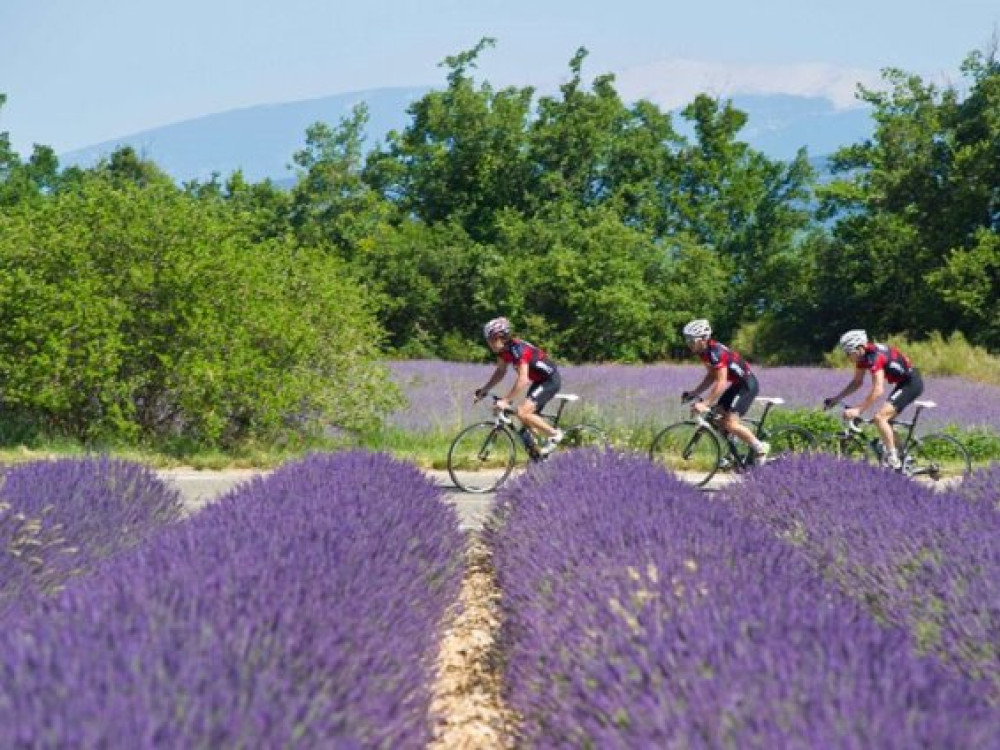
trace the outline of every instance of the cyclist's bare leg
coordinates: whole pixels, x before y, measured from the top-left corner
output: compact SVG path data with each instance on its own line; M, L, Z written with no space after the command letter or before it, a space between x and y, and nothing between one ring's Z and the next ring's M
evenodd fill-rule
M879 409L873 417L872 421L875 425L883 443L890 452L895 450L894 435L892 428L889 421L896 416L896 411L894 407L891 403L885 402Z
M548 437L552 437L556 434L556 430L543 418L537 414L537 406L533 400L529 399L525 399L518 405L516 410L518 418L535 433L536 437L540 433Z
M742 424L737 413L729 411L724 411L719 422L721 427L727 432L732 434L739 439L751 446L757 442L757 438L749 428Z

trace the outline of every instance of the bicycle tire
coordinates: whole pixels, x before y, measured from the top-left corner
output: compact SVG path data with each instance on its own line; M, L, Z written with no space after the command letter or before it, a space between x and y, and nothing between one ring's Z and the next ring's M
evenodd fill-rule
M908 476L925 476L935 481L964 478L970 474L972 469L970 455L964 445L954 437L941 433L933 433L916 438L902 456L904 473Z
M807 429L796 425L780 425L769 431L768 435L765 439L771 445L768 461L791 455L811 453L817 450L817 440L814 434Z
M862 440L854 435L846 436L841 432L827 432L821 434L817 440L818 450L835 456L841 459L859 461L869 464L877 464L877 458L867 444Z
M454 484L465 492L480 494L495 491L509 478L516 460L516 449L513 435L506 429L499 427L493 421L485 421L468 426L459 433L452 442L448 454L448 471Z
M602 451L610 448L610 442L605 432L595 425L587 423L581 423L564 428L564 436L559 445L560 450L567 449L594 448Z
M655 436L650 446L649 455L651 461L674 473L683 480L700 487L708 483L718 470L722 454L722 444L718 435L712 430L693 421L688 420L676 423L665 428Z

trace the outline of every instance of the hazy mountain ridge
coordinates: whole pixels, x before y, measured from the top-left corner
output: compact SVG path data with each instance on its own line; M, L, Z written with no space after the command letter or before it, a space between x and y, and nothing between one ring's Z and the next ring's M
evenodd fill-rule
M365 90L309 100L262 105L219 113L151 129L59 155L62 165L90 166L122 145L130 145L178 180L208 180L214 172L225 177L240 168L248 180L259 181L268 178L282 183L293 180L292 155L304 146L306 127L320 120L335 126L358 102L365 101L369 106L368 148L380 143L390 130L404 128L408 122L407 108L431 87L402 87ZM749 114L748 122L741 135L746 142L774 158L791 159L801 147L807 147L812 163L825 163L825 157L839 147L868 138L873 128L867 108L839 109L825 98L779 94L775 95L733 95L734 105ZM683 121L675 117L675 125L684 133Z

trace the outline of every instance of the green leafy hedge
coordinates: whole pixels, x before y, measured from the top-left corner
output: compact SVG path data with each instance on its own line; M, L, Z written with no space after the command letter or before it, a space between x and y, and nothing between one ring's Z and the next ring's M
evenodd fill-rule
M309 432L331 424L349 428L370 426L399 399L382 369L374 364L382 336L365 290L334 257L283 238L256 240L251 214L223 201L198 200L169 185L139 187L87 176L72 190L41 201L20 204L0 213L0 398L5 409L45 431L85 439L159 440L181 438L206 446L231 446L245 439L272 437L284 431Z

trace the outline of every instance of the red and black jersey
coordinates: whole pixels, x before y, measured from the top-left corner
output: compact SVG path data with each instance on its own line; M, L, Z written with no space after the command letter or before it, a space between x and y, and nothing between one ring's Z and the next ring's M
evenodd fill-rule
M505 362L517 365L527 362L529 380L534 383L544 382L549 379L556 370L555 364L550 360L544 350L526 341L514 338L507 345L499 354L500 358Z
M868 370L873 373L883 369L887 382L894 384L898 383L908 378L912 370L912 366L908 358L899 350L895 347L884 344L869 343L865 345L864 353L855 368Z
M698 355L709 369L714 370L726 368L728 382L745 382L750 374L749 364L743 359L739 353L710 338L706 349Z

